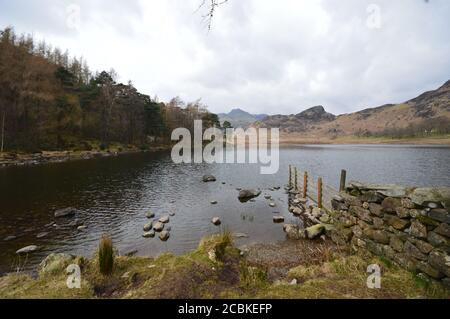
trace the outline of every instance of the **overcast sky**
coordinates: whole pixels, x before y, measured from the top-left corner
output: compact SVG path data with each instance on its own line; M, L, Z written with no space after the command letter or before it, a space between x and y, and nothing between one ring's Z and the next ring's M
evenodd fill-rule
M189 102L201 97L213 112L227 112L237 106L253 113L286 114L297 113L311 106L324 105L328 111L339 114L390 103L402 102L416 96L426 90L435 89L450 79L450 0L338 0L232 0L218 9L210 33L202 18L204 11L195 12L202 0L13 0L0 0L0 28L12 24L19 33L30 33L74 54L84 56L93 70L100 70L113 68L118 72L121 82L131 80L142 93L159 96L164 102L177 95ZM81 9L78 19L77 6Z

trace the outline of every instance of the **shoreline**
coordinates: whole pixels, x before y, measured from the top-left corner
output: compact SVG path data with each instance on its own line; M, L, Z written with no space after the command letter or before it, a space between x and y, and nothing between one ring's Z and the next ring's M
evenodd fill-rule
M168 150L172 146L160 146L156 147L151 147L145 150L141 150L136 148L132 148L121 151L104 150L106 151L99 150L85 151L44 151L40 153L20 153L6 152L0 155L0 169L5 168L15 167L36 166L40 165L62 163L76 161L81 161L102 158L117 157L123 155L142 153L148 153L159 152Z

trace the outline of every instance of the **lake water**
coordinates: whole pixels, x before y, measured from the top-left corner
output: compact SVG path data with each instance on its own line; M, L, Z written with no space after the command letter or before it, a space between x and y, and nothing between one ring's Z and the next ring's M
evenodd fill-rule
M107 158L30 167L14 167L0 170L0 273L12 271L19 262L27 270L33 269L48 253L59 252L89 256L96 250L99 239L103 233L111 234L116 246L122 254L137 250L140 256L154 256L167 251L179 254L196 248L201 238L221 230L211 224L211 218L218 216L223 220L222 228L226 227L234 232L245 233L250 238L237 240L239 244L258 242L272 242L284 240L282 225L272 223L273 213L278 212L286 217L286 222L297 222L287 211L287 196L283 190L288 178L288 166L292 164L317 176L322 176L326 184L338 187L340 169L348 170L348 180L357 180L376 183L394 183L418 186L450 186L450 147L402 146L333 145L329 146L303 146L282 148L280 152L280 172L275 175L260 175L260 167L256 165L230 164L189 164L177 165L172 162L169 153L146 153ZM169 241L164 243L157 239L142 239L142 228L148 222L145 213L150 209L160 216L171 212L175 213L169 225L172 229ZM82 232L67 225L72 219L54 219L54 210L73 206L84 212L78 217L88 228ZM264 193L254 202L242 203L238 201L236 188L260 188ZM15 254L16 250L32 244L40 246L41 250L20 261ZM209 173L217 177L217 183L202 183L201 178ZM276 208L269 207L265 194L271 195L277 204ZM37 240L36 235L43 232L49 232L46 237ZM2 240L11 235L18 236L16 240L6 241ZM281 191L269 191L274 186L281 186ZM212 200L218 201L218 205L210 205Z

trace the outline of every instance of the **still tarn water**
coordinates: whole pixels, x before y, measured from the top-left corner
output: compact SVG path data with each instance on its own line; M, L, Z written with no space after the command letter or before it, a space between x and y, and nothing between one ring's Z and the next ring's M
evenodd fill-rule
M41 247L40 251L28 256L25 268L31 270L49 253L58 252L89 256L96 250L99 239L103 233L110 233L121 254L137 250L139 255L152 256L168 251L179 254L194 249L203 236L220 231L210 223L212 217L219 216L224 225L232 231L249 235L249 239L239 239L237 243L268 242L283 240L282 225L273 224L272 217L275 212L279 212L286 217L286 222L297 222L287 213L287 196L283 190L272 192L270 188L286 184L288 177L288 166L292 164L315 175L321 175L327 184L337 187L340 169L348 169L348 179L377 183L394 183L418 186L450 186L450 147L400 146L335 145L331 146L303 146L280 149L280 169L277 175L260 175L259 165L227 164L189 164L177 165L171 162L170 153L141 154L31 167L19 167L0 169L0 273L10 272L18 261L15 250L33 244ZM145 213L150 209L160 216L174 212L169 225L172 229L170 241L164 243L157 239L142 239L142 227L148 222ZM83 211L79 219L88 228L82 232L67 225L71 220L53 218L54 210L73 206ZM259 188L264 191L256 201L243 204L238 201L236 188ZM217 183L201 183L201 177L209 173L217 177ZM264 198L266 194L273 197L278 207L272 209ZM49 232L46 237L37 240L36 235L43 232ZM9 242L2 239L13 235L18 238ZM218 201L218 205L210 205L212 200Z

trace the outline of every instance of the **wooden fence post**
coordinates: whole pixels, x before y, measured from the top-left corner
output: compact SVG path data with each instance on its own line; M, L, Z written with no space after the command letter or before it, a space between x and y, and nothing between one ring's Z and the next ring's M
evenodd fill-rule
M318 208L322 209L321 208L323 207L322 198L323 185L322 184L322 178L319 177L318 180Z
M294 169L294 179L295 187L294 185L295 191L298 191L298 170L296 166Z
M308 184L308 172L305 172L304 175L303 192L303 198L307 198Z
M347 173L346 170L342 170L341 173L340 182L340 186L339 191L341 192L345 191L346 185L346 177Z
M288 182L289 189L292 189L292 167L293 166L289 165L289 184Z

